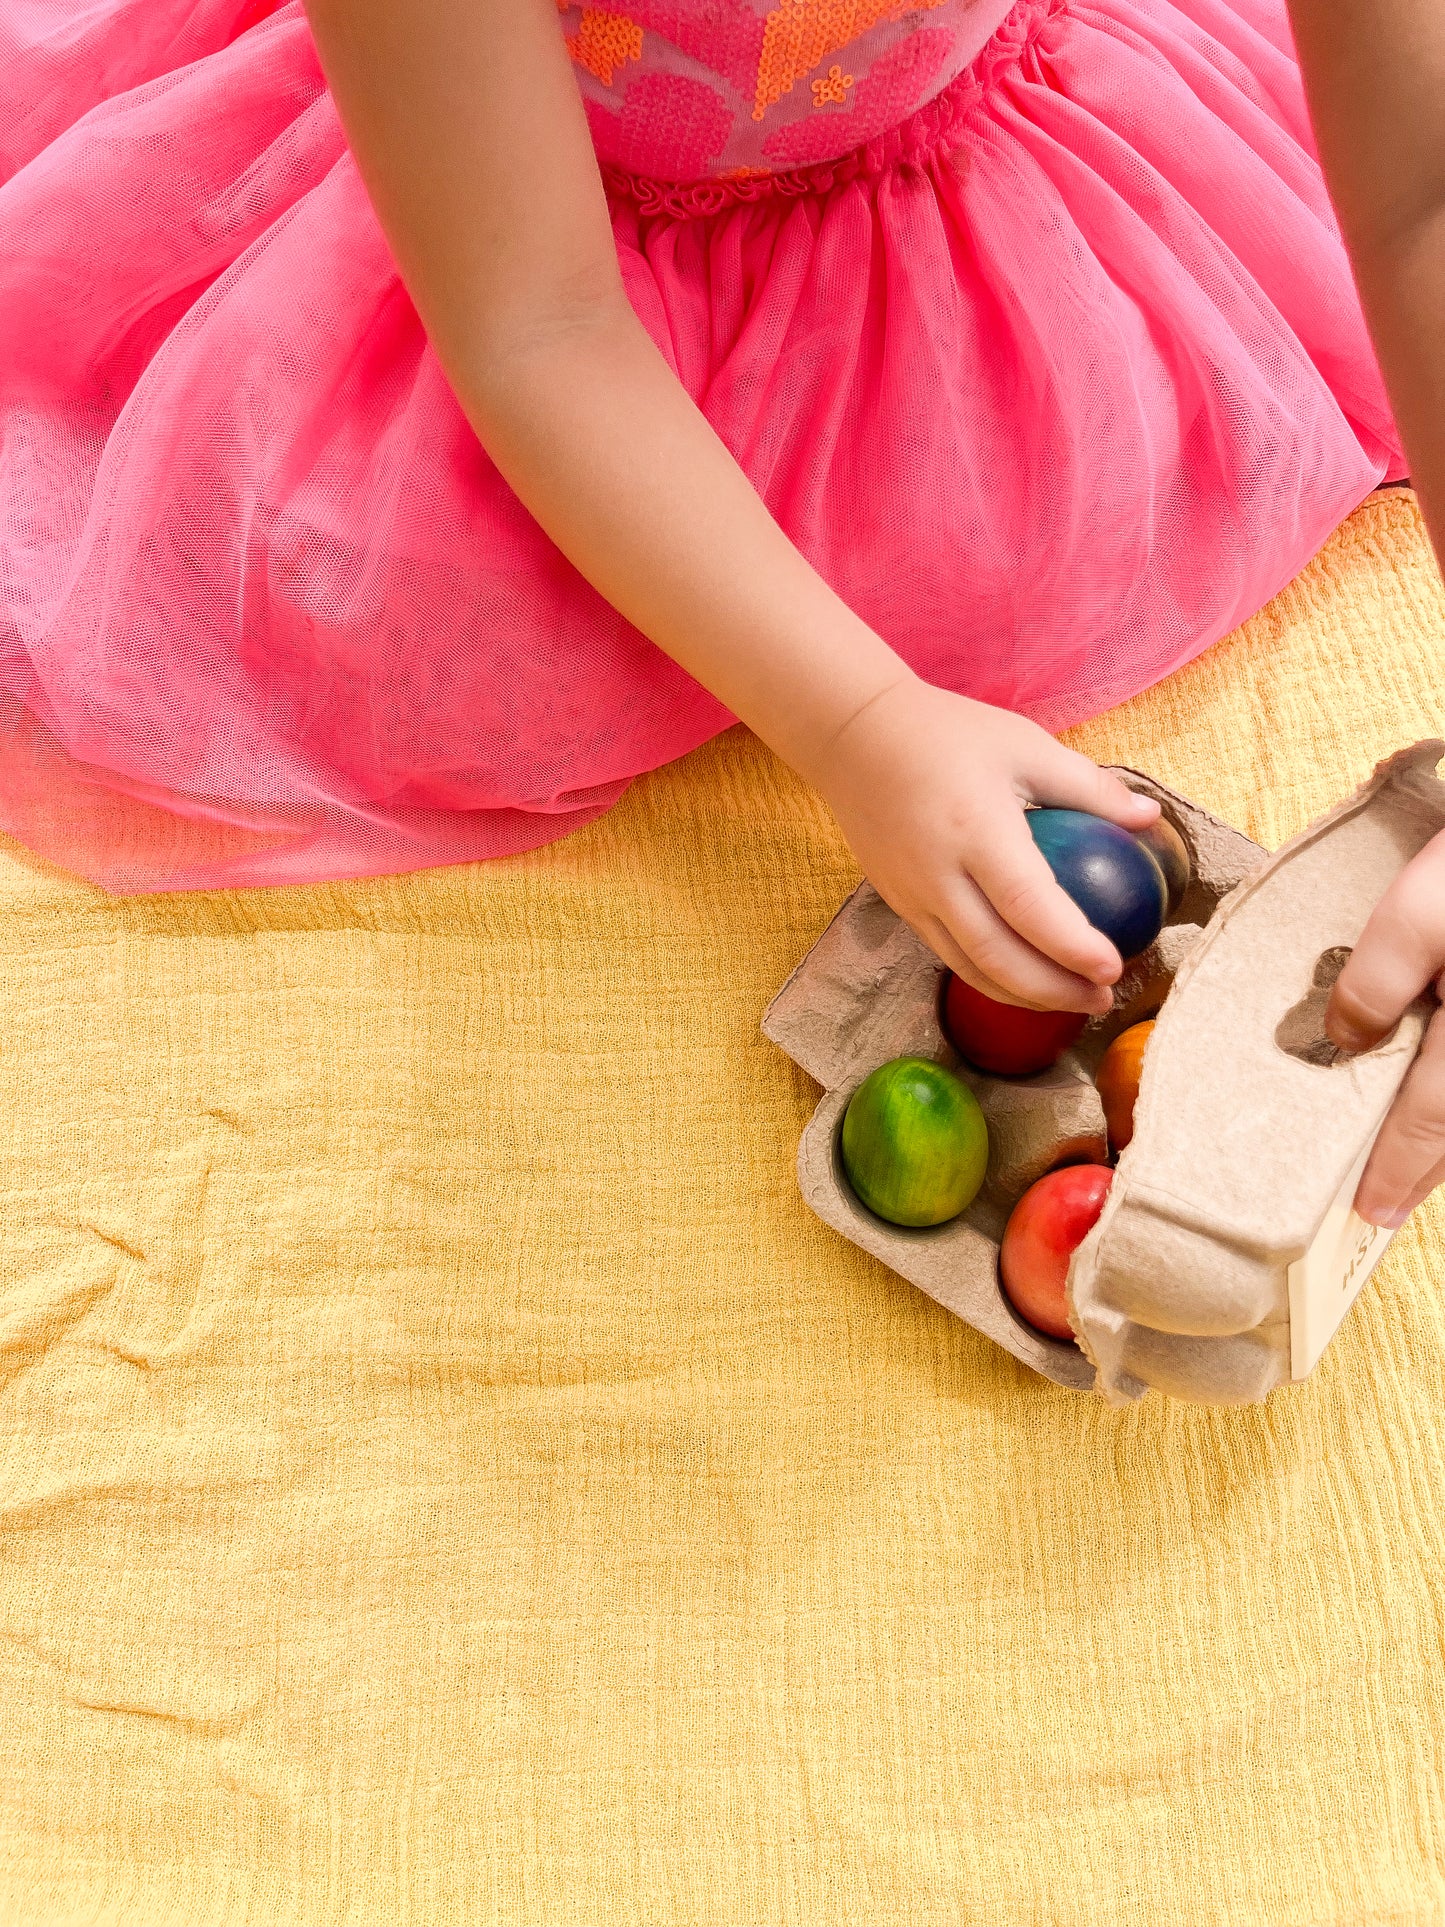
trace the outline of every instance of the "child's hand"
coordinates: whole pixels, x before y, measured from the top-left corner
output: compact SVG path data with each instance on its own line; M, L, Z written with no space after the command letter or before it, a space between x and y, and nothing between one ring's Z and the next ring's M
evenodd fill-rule
M1057 884L1024 822L1025 802L1081 809L1137 831L1155 821L1159 808L1022 716L946 692L907 674L856 716L832 744L822 787L859 862L880 894L950 968L986 994L1011 1002L1101 1014L1111 1007L1110 986L1122 972L1120 955Z
M1438 996L1445 991L1445 834L1441 832L1401 872L1376 907L1334 986L1324 1019L1327 1035L1339 1048L1354 1051L1371 1048L1386 1037L1411 1002L1432 983ZM1408 1072L1373 1149L1356 1194L1355 1209L1368 1221L1393 1228L1445 1178L1445 1013L1434 1012L1418 1056Z

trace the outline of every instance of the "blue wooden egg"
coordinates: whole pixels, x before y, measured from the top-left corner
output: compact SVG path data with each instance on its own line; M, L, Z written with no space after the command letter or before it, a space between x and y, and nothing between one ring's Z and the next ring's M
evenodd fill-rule
M1168 910L1168 887L1161 867L1149 850L1127 831L1106 820L1081 811L1059 808L1039 808L1025 812L1035 842L1061 887L1078 904L1088 921L1114 944L1126 961L1143 951L1158 934Z

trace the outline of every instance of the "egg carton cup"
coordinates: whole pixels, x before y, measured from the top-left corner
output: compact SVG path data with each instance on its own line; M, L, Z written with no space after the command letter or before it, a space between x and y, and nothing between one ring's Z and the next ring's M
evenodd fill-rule
M994 1078L961 1060L941 1026L946 969L866 882L858 887L766 1009L761 1029L825 1090L799 1141L798 1176L805 1200L819 1217L1053 1382L1127 1403L1151 1387L1203 1403L1246 1403L1309 1371L1390 1239L1348 1208L1378 1128L1418 1047L1433 999L1421 999L1377 1050L1347 1059L1327 1044L1321 1021L1330 986L1375 904L1401 868L1445 823L1445 787L1431 774L1445 747L1431 740L1389 758L1357 793L1270 856L1251 840L1141 772L1115 767L1128 786L1155 798L1190 850L1192 881L1153 945L1124 969L1109 1012L1093 1020L1053 1067L1030 1078ZM975 1092L989 1126L990 1158L981 1193L957 1220L914 1230L882 1222L858 1201L843 1172L838 1139L849 1098L873 1068L904 1054L926 1057L952 1068ZM999 1286L998 1249L1012 1206L1040 1175L1067 1162L1106 1162L1106 1128L1094 1072L1113 1037L1148 1016L1158 1019L1144 1061L1133 1140L1120 1159L1103 1214L1070 1265L1069 1306L1079 1345L1048 1338L1018 1318Z

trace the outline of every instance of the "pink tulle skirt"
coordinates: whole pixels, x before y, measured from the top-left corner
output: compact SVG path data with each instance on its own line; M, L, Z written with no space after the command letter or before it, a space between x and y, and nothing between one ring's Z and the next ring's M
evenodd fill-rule
M607 810L634 777L690 750L731 722L726 710L611 609L536 526L491 464L446 386L348 154L301 6L210 0L0 0L0 828L116 892L312 880L476 859L542 844ZM840 163L772 181L670 185L607 176L616 243L635 310L791 539L849 603L928 679L1059 727L1162 678L1264 604L1372 486L1401 472L1398 442L1315 158L1281 0L1022 0L975 65L905 125Z

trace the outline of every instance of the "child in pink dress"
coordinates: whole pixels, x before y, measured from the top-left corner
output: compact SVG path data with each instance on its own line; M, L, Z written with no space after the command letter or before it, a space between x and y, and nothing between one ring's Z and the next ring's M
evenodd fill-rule
M1048 734L1165 676L1264 604L1375 485L1406 473L1399 437L1318 159L1284 0L624 0L608 7L507 0L0 0L0 827L116 891L311 880L480 858L542 844L608 809L631 781L743 718L826 795L867 874L947 961L983 987L1051 1007L1105 1008L1120 961L1052 882L1024 826L1025 802L1070 804L1141 826L1154 811ZM1412 213L1377 186L1441 179L1401 103L1440 99L1432 0L1393 0L1395 61L1369 58L1358 6L1296 0L1323 131L1358 113L1360 142L1339 141L1332 184L1368 241ZM1397 342L1392 390L1417 397L1427 385ZM1390 168L1354 166L1376 136Z

